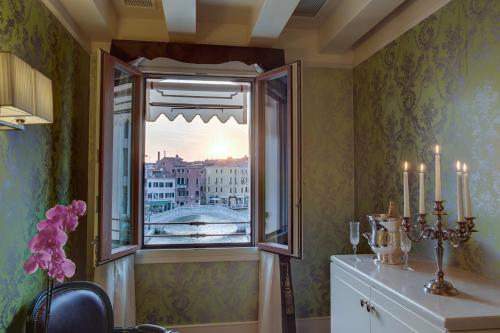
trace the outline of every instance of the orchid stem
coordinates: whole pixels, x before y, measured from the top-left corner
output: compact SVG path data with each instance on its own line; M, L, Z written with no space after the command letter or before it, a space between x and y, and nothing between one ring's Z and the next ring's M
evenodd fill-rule
M45 315L45 326L44 333L48 333L50 314L51 307L53 288L53 279L49 277L47 279L47 289Z

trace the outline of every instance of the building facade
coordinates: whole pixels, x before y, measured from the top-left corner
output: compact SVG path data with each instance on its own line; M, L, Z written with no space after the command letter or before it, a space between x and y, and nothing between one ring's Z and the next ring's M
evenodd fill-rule
M247 156L239 159L234 159L230 158L222 160L207 161L205 168L206 172L206 199L208 204L222 204L234 209L243 208L248 208L249 203L250 187L249 161Z
M157 168L156 164L149 163L145 165L145 183L144 181L145 210L146 220L150 215L174 209L176 205L175 200L175 193L176 189L175 184L175 176L170 172Z
M145 210L146 220L152 215L173 209L177 207L199 205L223 205L232 209L245 209L249 207L250 189L249 158L245 157L239 159L207 160L203 161L187 162L178 156L172 157L165 156L154 163L146 163L145 168Z

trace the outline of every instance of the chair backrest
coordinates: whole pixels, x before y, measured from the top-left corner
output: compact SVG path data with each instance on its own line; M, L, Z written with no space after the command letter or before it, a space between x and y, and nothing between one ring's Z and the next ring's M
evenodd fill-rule
M49 333L109 333L113 332L113 315L111 303L105 291L97 285L89 282L79 281L61 284L54 287L53 292L49 323ZM45 322L45 312L47 291L45 290L36 297L29 308L28 313L26 333L43 333Z

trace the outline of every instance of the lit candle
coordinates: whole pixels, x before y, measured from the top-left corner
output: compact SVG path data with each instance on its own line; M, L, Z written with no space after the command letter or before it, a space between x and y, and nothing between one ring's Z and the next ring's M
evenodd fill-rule
M403 172L404 178L404 213L404 217L410 217L409 195L408 176L408 163L409 162L405 161L404 168L404 174Z
M456 179L457 185L457 218L459 222L464 221L463 197L462 182L462 174L460 161L457 161L456 168L457 166L457 181Z
M424 170L424 164L421 164L420 168L419 181L419 214L424 214L426 213L425 206L425 194L424 175L425 177Z
M435 150L435 200L438 201L442 201L441 180L441 165L440 156L439 145L436 145Z
M467 166L464 162L463 169L463 186L465 198L465 217L469 218L472 217L471 202L470 198L469 183L469 176L467 170Z

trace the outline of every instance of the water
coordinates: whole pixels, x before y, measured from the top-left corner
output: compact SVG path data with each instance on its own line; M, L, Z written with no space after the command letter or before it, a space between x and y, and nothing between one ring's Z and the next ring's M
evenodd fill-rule
M215 243L247 243L251 241L250 232L250 223L227 224L225 223L237 222L232 218L223 214L199 214L189 215L170 220L156 221L164 223L179 223L200 222L215 223L208 225L166 225L150 226L152 230L148 233L148 226L146 230L145 240L147 245L158 244L195 244L200 243L204 244ZM191 235L198 235L198 237L191 237ZM154 230L154 234L149 233ZM162 237L153 237L157 235Z

